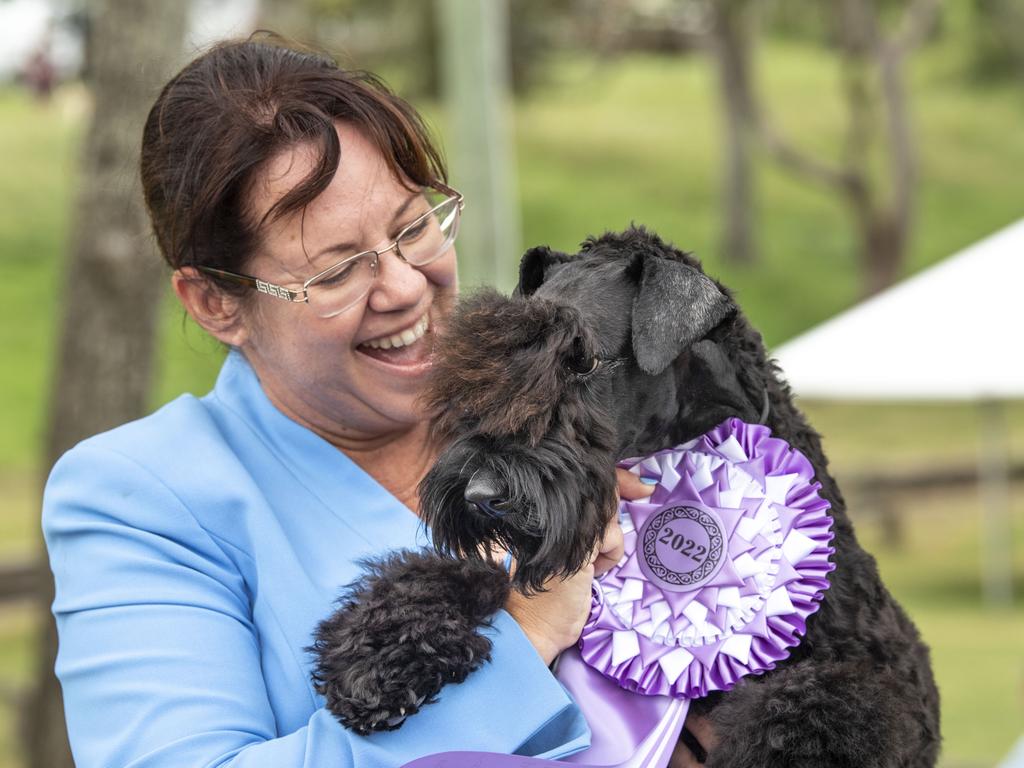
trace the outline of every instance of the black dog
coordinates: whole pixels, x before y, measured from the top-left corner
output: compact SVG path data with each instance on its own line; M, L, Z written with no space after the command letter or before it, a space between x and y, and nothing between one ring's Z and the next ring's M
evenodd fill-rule
M615 506L614 461L691 440L731 416L763 424L809 458L832 508L836 569L819 611L810 617L805 639L776 670L693 703L690 712L707 717L719 740L707 759L710 766L934 766L940 744L938 702L927 650L913 625L881 583L874 560L858 544L817 435L794 405L789 390L726 289L703 274L698 262L639 228L586 241L577 257L534 248L523 257L517 294L511 300L489 291L466 300L456 309L446 340L440 344L429 398L437 434L447 448L421 486L421 511L441 555L405 552L373 565L368 579L351 587L338 612L322 624L316 637L317 685L332 711L347 725L363 731L397 727L449 682L459 682L488 658L489 644L476 629L506 601L510 580L490 555L497 547L511 552L518 564L510 585L529 593L550 577L578 571L597 542Z

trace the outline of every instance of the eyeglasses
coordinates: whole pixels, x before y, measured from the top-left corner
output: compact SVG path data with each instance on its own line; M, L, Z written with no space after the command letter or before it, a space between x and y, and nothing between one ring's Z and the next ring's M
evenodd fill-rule
M402 229L390 245L380 250L369 250L355 254L313 276L305 282L299 291L263 281L255 277L206 266L197 266L198 270L229 282L252 288L260 292L286 301L309 304L320 317L329 318L337 315L354 305L367 295L377 274L380 257L392 251L407 264L416 267L426 266L444 255L452 247L458 232L461 212L464 207L463 194L443 184L437 183L424 192L429 202L443 194L444 199Z

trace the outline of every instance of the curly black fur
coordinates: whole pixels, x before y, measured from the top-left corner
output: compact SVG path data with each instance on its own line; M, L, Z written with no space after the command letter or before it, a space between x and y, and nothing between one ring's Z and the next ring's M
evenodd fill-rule
M930 750L921 751L923 735L914 718L901 709L904 694L898 677L866 660L824 663L808 659L762 678L753 678L721 699L709 716L717 733L727 735L708 755L708 768L743 766L767 768L871 768L926 765L936 757Z
M422 508L439 550L466 558L467 567L491 568L486 557L493 542L511 549L525 567L514 586L529 591L549 577L577 569L599 536L614 499L614 460L688 441L732 416L758 422L767 404L766 426L809 458L832 508L836 569L819 610L809 618L805 639L775 670L693 703L692 712L708 716L720 740L708 757L708 766L871 766L927 768L935 764L940 744L938 699L927 650L910 620L881 583L874 559L860 547L816 432L794 405L789 387L725 287L704 275L699 263L641 228L587 240L576 257L539 247L524 255L516 297L483 294L457 307L450 334L440 345L428 402L435 414L435 428L448 447L421 487ZM377 626L400 620L409 601L376 600L377 624L335 616L340 631L318 638L317 651L337 665L321 665L319 683L344 703L361 690L361 724L380 728L410 698L437 693L437 671L412 644L394 649L401 636L374 637ZM446 606L469 598L430 586L429 601L417 602L415 628L426 638L443 625L450 634L469 638L477 629L472 620L453 628L465 615ZM504 514L494 515L463 498L478 469L504 482ZM372 572L369 596L403 573L402 560L392 560ZM450 566L441 558L422 562L421 577ZM363 612L363 596L354 595L341 612ZM453 675L463 679L473 665L464 663Z
M348 586L338 602L338 610L317 628L311 650L317 657L313 678L317 692L324 696L328 708L345 726L363 734L376 730L393 730L423 706L432 702L445 684L463 682L469 673L490 659L491 642L478 631L503 606L510 590L505 570L490 563L440 558L430 552L398 551L380 560L365 561L366 577Z
M495 545L513 554L517 564L512 583L525 592L540 590L548 578L573 574L586 563L616 507L615 483L609 469L616 445L605 403L587 364L600 350L574 309L547 301L507 297L485 290L465 300L453 317L435 362L426 401L437 417L432 421L435 435L448 446L420 486L421 515L431 529L437 551L465 558L486 558ZM479 471L487 471L502 488L508 513L496 518L463 499L468 481Z
M435 547L442 553L485 562L493 544L512 554L517 564L511 582L524 592L540 591L545 581L554 576L568 576L578 571L589 559L606 526L615 500L614 476L608 476L607 452L588 451L586 445L546 438L530 448L519 445L498 446L479 436L456 441L439 459L420 487L421 514L432 530ZM489 516L463 499L461 494L470 476L483 466L503 480L511 512L499 518ZM583 500L572 485L561 483L566 476L574 476L593 491Z

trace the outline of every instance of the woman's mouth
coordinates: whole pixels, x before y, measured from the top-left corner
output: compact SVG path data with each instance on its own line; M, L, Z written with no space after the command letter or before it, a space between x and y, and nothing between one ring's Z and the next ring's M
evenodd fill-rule
M397 333L369 340L358 345L357 350L372 358L392 365L403 366L419 365L428 361L432 348L432 338L425 338L429 329L429 317L425 313L414 325Z
M396 349L413 344L423 336L428 329L429 325L428 315L424 314L412 327L393 335L381 337L364 342L359 346L365 346L374 349Z

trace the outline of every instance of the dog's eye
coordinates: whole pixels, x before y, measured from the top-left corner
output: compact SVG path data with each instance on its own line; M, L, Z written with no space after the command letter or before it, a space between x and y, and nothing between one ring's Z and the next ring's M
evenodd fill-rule
M588 359L580 360L575 360L569 363L570 370L577 376L587 376L594 373L600 366L601 360L595 356Z
M567 369L576 376L584 377L592 374L600 367L601 359L594 355L587 354L582 343L578 340L574 343L572 352L568 357L565 364Z

